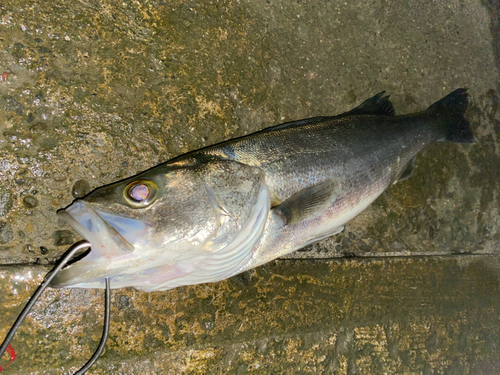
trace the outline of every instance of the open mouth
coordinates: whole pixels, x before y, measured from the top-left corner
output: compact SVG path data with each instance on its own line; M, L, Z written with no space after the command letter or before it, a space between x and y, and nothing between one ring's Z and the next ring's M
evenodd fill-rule
M92 251L86 259L88 261L98 257L104 257L109 258L125 254L133 251L134 247L129 241L97 213L88 202L82 201L76 201L71 206L64 210L59 211L58 214L83 237L91 243Z
M59 211L58 215L72 227L91 244L91 250L72 259L66 267L58 273L51 283L52 287L82 286L90 282L104 283L104 279L111 271L109 267L112 261L124 256L133 252L140 237L140 233L144 233L145 225L141 221L124 218L95 210L90 203L83 200L77 200L67 209Z

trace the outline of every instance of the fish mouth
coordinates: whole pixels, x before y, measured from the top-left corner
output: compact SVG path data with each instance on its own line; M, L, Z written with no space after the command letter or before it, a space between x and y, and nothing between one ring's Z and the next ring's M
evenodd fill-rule
M96 250L95 255L98 251L100 256L111 257L134 251L134 246L107 221L103 219L97 210L94 210L90 203L83 201L77 201L65 210L58 211L58 215L77 231L83 237L91 243L91 249Z
M58 215L91 244L91 250L87 255L64 268L55 276L50 285L52 287L65 287L82 286L86 283L102 279L104 286L104 277L112 276L110 264L119 257L126 256L134 251L134 239L139 238L138 234L131 231L131 236L126 233L131 229L126 227L127 221L140 222L132 219L121 218L118 216L96 210L87 202L83 200L77 200L67 208L59 211ZM135 231L144 231L141 225L135 224Z

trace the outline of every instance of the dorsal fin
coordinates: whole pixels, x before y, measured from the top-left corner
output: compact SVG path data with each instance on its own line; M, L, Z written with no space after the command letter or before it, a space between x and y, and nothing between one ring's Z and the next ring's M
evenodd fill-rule
M376 115L393 116L395 115L395 111L393 106L389 99L389 96L382 96L386 93L383 91L365 101L360 105L349 111L336 117L340 117L356 115Z
M298 127L315 124L323 121L328 120L355 115L376 115L393 116L396 114L392 104L389 99L389 96L383 96L386 91L383 91L365 101L360 105L350 111L334 116L321 116L289 122L260 130L261 133L274 131L296 127Z

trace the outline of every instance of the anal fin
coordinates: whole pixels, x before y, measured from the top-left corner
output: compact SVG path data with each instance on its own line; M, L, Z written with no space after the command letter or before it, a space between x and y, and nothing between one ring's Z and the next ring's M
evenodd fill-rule
M291 225L313 217L321 213L336 200L339 192L339 186L337 181L333 179L328 179L328 180L304 189L294 194L273 209L284 216L286 225Z

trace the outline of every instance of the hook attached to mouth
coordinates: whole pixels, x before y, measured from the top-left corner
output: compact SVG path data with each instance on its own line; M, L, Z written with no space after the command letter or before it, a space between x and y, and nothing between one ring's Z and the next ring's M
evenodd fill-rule
M1 357L9 345L17 330L43 292L49 285L51 281L57 274L73 257L78 251L90 247L90 243L86 241L80 241L71 246L68 250L66 254L54 268L54 269L47 274L43 281L32 296L29 301L23 309L8 333L0 348L0 357ZM103 350L108 336L110 323L110 282L109 278L105 278L105 304L104 321L103 334L100 342L96 350L93 355L85 365L74 374L83 374L97 361Z

